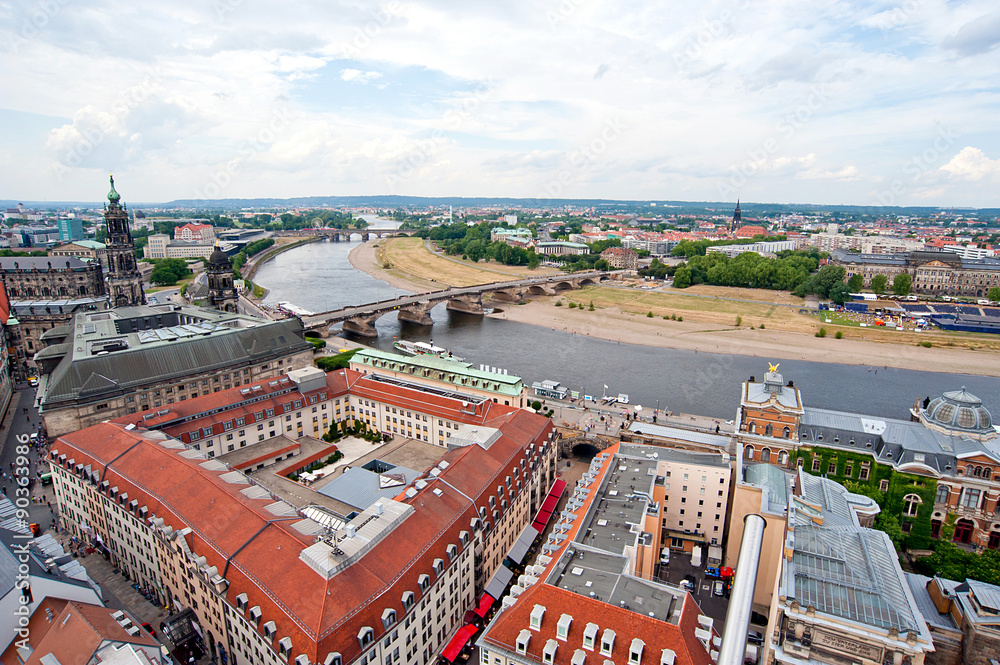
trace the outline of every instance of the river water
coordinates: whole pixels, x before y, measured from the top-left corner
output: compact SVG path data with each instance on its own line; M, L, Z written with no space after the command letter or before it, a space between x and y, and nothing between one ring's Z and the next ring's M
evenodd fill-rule
M383 316L376 322L379 338L355 340L388 351L395 340L432 341L473 363L498 367L523 378L526 384L547 379L559 381L567 388L593 395L628 393L631 404L732 420L739 408L741 383L754 374L760 380L768 366L765 358L630 345L510 321L448 312L443 302L432 310L433 327L401 323L392 315ZM990 377L789 360L781 360L780 372L801 390L805 405L904 419L916 399L964 387L981 398L995 416L1000 418L1000 380ZM270 290L267 302L289 301L314 313L393 297L407 293L350 266L347 254L361 242L357 241L312 243L281 254L260 268L254 281ZM383 229L390 222L369 220ZM335 347L336 337L328 341Z

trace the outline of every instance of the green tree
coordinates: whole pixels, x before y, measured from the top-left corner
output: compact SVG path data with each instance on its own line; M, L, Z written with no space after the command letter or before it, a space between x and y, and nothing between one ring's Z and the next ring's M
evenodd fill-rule
M150 276L150 282L153 284L165 286L173 286L179 279L175 272L169 267L161 265L155 267Z
M1000 287L994 287L989 290L987 296L990 301L996 302L1000 301Z
M674 275L673 286L676 288L688 288L692 283L692 274L690 268L686 266L681 266L676 269Z
M888 279L885 275L879 274L873 277L871 281L871 286L872 290L875 294L880 296L885 293L887 285Z
M832 301L838 305L843 305L846 301L850 299L850 290L848 284L840 283L834 285L829 291L828 296Z
M905 535L899 521L899 518L895 515L883 511L878 514L875 520L875 528L886 533L892 541L897 551L901 550Z
M897 296L904 296L909 295L912 282L912 278L910 274L905 272L896 275L893 281L893 293Z
M848 281L848 288L851 293L858 293L862 290L863 286L863 276L859 273L855 273L857 274L852 275Z

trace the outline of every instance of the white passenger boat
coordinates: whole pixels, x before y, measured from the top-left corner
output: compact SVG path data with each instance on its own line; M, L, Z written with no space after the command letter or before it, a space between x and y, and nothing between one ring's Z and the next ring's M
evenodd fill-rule
M432 343L422 342L412 342L405 340L395 341L393 346L398 350L410 355L429 355L448 360L453 360L462 361L464 359L454 355L447 349L436 346Z

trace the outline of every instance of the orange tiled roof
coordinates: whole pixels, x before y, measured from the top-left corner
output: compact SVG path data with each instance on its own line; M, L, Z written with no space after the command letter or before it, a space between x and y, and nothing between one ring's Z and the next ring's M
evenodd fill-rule
M483 644L516 653L517 636L526 628L531 634L527 650L527 660L542 664L544 646L550 638L559 644L552 665L569 665L576 650L582 648L584 630L589 622L599 626L596 650L588 653L588 660L609 658L616 663L628 663L631 640L637 637L645 641L641 663L658 665L663 648L675 652L675 665L711 665L710 655L694 635L700 610L689 593L683 607L679 626L544 583L538 582L521 594L513 605L496 616L480 640ZM604 630L610 628L616 635L611 656L600 656L600 640ZM556 627L562 613L574 617L565 641L556 639ZM546 608L539 631L529 630L530 614L536 604Z

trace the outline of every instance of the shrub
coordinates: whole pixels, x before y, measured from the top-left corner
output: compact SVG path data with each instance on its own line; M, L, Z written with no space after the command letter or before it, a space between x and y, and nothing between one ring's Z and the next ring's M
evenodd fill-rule
M670 317L669 317L665 315L662 318L665 320L670 320Z
M590 301L589 307L589 311L594 311L595 309L595 307L593 301Z
M821 338L826 337L827 333L827 330L823 327L821 327L817 333L815 335L816 337L820 337Z
M683 316L678 316L676 320L679 321L683 321Z
M925 348L930 348L932 347L932 343L928 341L924 341L920 342L920 345Z
M537 411L541 410L542 406L542 402L538 400L534 400L530 405L533 410Z
M576 303L571 301L568 306L571 309L576 308Z
M562 301L556 301L555 304L556 307L560 307L563 305Z
M651 311L650 310L647 314L648 319L649 318L653 318L654 316L653 312Z
M763 322L760 326L760 329L765 329L765 325Z
M741 326L743 321L741 316L736 316L735 323L737 327Z
M843 337L843 332L841 331L837 331L835 335L835 338L838 339L842 339Z

